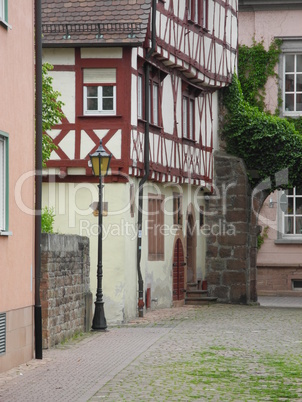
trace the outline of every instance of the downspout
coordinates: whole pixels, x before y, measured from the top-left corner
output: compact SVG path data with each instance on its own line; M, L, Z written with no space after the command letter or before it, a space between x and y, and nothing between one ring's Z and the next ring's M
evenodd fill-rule
M35 104L36 120L36 169L35 192L35 302L34 313L35 335L35 355L36 359L42 359L42 311L40 297L41 258L41 215L42 193L42 35L41 12L41 0L35 0L35 56L36 100Z
M152 28L151 47L146 54L144 67L145 71L145 131L144 154L144 169L145 173L139 183L139 195L138 218L138 226L137 249L137 261L138 283L138 288L139 294L138 305L139 317L143 317L144 298L143 296L144 290L143 285L143 280L141 272L141 255L142 233L142 219L143 197L143 187L149 176L150 169L149 160L149 122L150 118L149 113L149 86L150 66L147 61L151 56L155 50L156 40L156 0L153 0L152 5Z

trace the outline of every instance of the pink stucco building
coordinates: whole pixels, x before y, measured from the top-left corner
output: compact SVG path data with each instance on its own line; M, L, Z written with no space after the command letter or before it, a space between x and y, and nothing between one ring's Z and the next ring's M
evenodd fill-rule
M34 256L34 178L33 174L35 145L34 140L35 127L34 120L35 116L34 101L34 0L0 0L0 40L1 46L0 69L0 85L1 89L0 104L0 373L33 358L33 350Z
M266 107L273 112L278 106L278 92L282 99L282 105L280 109L280 116L285 117L289 116L297 118L302 116L302 0L291 1L267 0L263 1L257 0L239 0L239 44L251 45L253 36L257 42L263 40L266 49L274 38L282 39L282 50L276 70L279 77L278 83L272 79L267 83ZM302 188L296 188L289 191L281 191L271 194L266 200L260 214L259 223L267 233L267 237L258 253L257 260L257 287L258 295L270 294L275 295L302 295Z

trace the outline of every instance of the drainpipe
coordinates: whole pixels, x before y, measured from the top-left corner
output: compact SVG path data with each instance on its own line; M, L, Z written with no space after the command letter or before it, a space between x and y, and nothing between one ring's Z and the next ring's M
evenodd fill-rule
M41 258L41 215L42 193L42 37L41 14L41 0L35 0L35 56L36 100L35 106L36 118L36 169L35 192L35 302L34 313L35 335L35 355L36 359L42 359L42 311L40 297Z
M149 113L149 86L150 66L147 61L151 56L155 49L156 39L156 0L153 0L152 7L152 28L151 47L147 53L145 58L146 60L144 67L145 71L145 132L144 155L144 168L145 172L139 184L139 195L138 218L138 226L137 249L137 262L138 282L139 294L138 305L139 317L143 317L144 298L143 295L143 280L141 272L141 255L142 233L142 219L143 197L143 187L149 176L150 169L149 160L149 122L150 118Z

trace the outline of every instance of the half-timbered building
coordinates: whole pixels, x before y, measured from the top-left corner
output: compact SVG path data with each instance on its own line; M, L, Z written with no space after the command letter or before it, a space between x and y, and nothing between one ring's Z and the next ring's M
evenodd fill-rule
M203 223L204 193L212 191L213 169L213 152L218 146L218 103L219 89L229 84L236 64L237 34L237 0L118 0L108 1L42 0L43 36L43 59L54 66L52 73L53 85L62 95L65 118L48 133L58 148L53 152L45 170L43 189L43 204L55 207L57 231L89 235L91 242L91 290L95 290L98 225L92 210L98 199L97 180L88 164L89 154L95 151L101 141L106 151L112 153L109 175L105 177L103 223L103 290L107 320L117 322L135 316L138 306L141 315L144 307L161 308L184 302L187 284L201 282L205 276L205 238L212 230Z

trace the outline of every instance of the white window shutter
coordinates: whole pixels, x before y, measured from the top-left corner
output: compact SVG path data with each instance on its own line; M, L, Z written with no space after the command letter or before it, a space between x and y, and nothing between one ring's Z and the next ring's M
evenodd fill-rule
M104 68L98 69L92 68L90 69L84 69L83 80L85 85L86 84L112 84L116 83L116 69L110 68Z

